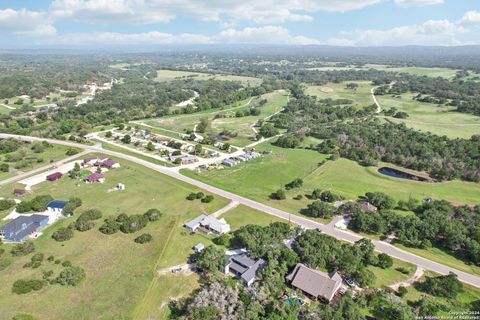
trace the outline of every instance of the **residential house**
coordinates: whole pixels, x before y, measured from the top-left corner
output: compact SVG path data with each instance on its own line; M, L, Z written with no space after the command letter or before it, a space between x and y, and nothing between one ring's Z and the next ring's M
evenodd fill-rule
M91 157L83 159L82 164L82 166L86 167L95 165L96 161L97 161L97 157Z
M105 178L103 174L96 172L95 172L85 178L85 182L90 183L103 183L105 182Z
M247 254L241 254L239 255L234 255L229 257L229 262L225 268L225 272L226 274L230 273L242 280L247 286L251 286L256 279L259 273L266 265L265 260L261 259L254 259L250 258Z
M373 213L378 211L377 207L366 201L360 201L358 202L363 211L367 212L368 213Z
M60 213L60 215L63 211L63 210L68 203L68 201L58 200L53 200L47 204L47 211L51 213Z
M327 273L309 268L300 263L295 266L293 271L285 278L291 283L292 287L297 288L313 299L324 299L330 302L339 290L342 284L342 277L337 273Z
M108 160L108 157L106 157L102 156L102 157L97 158L95 164L95 166L101 166L103 163L104 162Z
M117 162L113 160L109 159L107 159L102 163L102 167L109 169L119 168L120 166L121 165Z
M197 253L200 253L205 247L203 243L199 243L194 247L194 251Z
M43 215L34 214L29 216L21 215L0 228L0 234L4 239L5 241L16 242L22 242L28 239L29 236L33 233L44 227L48 224L49 216Z
M217 219L211 216L202 215L188 222L184 226L191 232L195 232L199 228L208 233L221 234L226 233L230 231L230 225L223 219Z
M55 181L61 178L64 175L60 172L56 172L51 174L50 174L46 176L46 179L49 181Z

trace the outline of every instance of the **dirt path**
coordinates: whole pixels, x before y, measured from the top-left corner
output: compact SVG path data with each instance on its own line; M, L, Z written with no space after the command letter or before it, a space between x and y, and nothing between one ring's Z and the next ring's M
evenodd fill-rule
M418 266L413 276L410 278L406 280L389 286L391 289L396 290L401 286L406 287L411 285L415 282L419 280L423 275L425 271L423 268L419 267Z
M5 104L0 104L0 106L2 106L11 110L15 110L17 108L10 106L9 106Z
M213 213L210 216L217 218L224 213L225 213L232 209L236 208L239 204L239 203L235 201L231 201L229 204Z

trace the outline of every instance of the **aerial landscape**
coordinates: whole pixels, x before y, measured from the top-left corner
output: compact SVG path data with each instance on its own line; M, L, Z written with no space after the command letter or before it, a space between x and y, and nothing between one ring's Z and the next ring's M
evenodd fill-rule
M129 0L24 0L0 2L0 320L86 319L207 320L480 319L480 3L473 0L305 0L285 1Z

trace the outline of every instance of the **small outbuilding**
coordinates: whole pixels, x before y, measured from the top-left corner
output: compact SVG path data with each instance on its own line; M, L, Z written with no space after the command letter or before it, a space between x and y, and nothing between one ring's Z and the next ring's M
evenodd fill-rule
M194 251L197 253L200 253L205 247L203 243L199 243L194 247Z
M118 183L116 187L118 190L125 190L125 184L121 183Z
M63 174L60 172L56 172L51 174L50 174L46 176L46 180L51 181L55 181L60 179L61 177L62 179Z
M17 188L16 190L15 188L13 194L18 197L24 196L26 194L26 190L24 189Z
M63 210L68 203L68 201L58 200L53 200L47 204L47 211L51 213L63 213Z

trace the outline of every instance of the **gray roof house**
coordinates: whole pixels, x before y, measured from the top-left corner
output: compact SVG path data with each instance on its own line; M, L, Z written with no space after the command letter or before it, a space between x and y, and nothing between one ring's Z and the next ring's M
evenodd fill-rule
M29 216L21 215L0 228L0 234L6 241L17 242L22 242L28 239L29 235L35 232L39 229L48 225L49 217L45 215L34 214Z
M243 280L246 285L249 286L255 281L258 274L264 268L266 264L265 260L261 259L254 259L250 258L247 254L242 254L229 257L230 262L225 268L225 273L230 273L242 280Z
M286 277L293 287L299 289L309 296L315 299L322 298L331 301L342 285L342 278L337 272L328 274L317 270L311 269L300 263L298 263L290 275Z
M230 231L230 225L223 219L217 219L211 216L204 215L200 215L200 216L184 224L184 226L192 232L195 232L197 228L201 227L208 232L212 232L216 234L221 234L226 233Z

